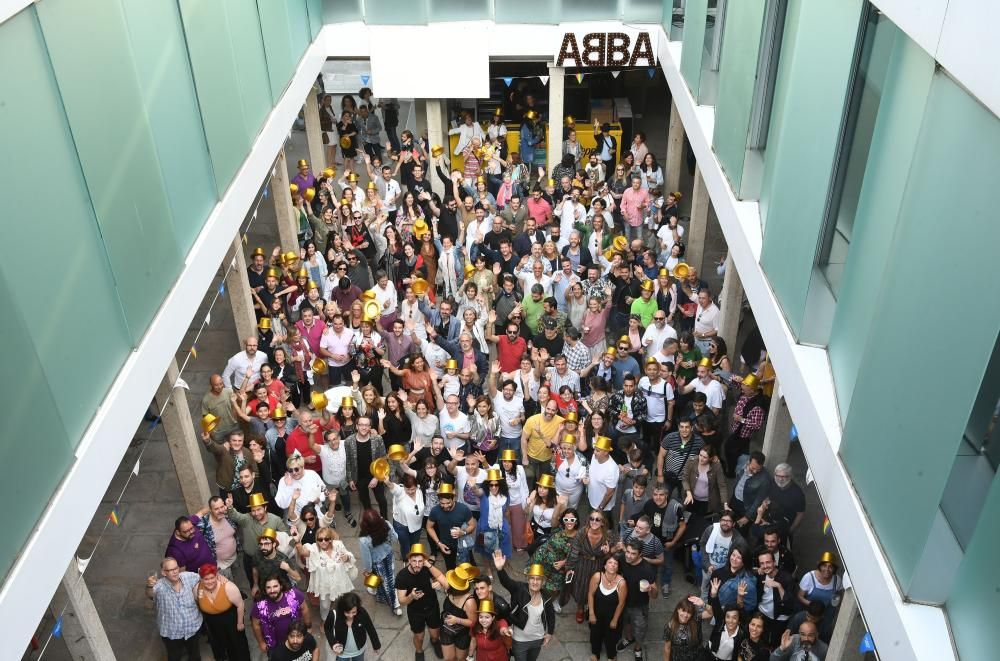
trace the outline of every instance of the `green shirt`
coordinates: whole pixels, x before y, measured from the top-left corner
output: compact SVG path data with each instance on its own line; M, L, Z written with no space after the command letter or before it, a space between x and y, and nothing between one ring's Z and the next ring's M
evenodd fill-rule
M265 528L270 528L276 531L288 532L288 528L283 519L270 512L266 515L265 523L261 523L250 514L243 514L233 508L229 508L228 515L236 524L242 537L242 547L246 553L257 553L259 536Z
M653 316L658 307L656 299L652 295L648 301L644 301L641 296L632 302L630 310L631 314L639 314L641 318L640 322L643 327L647 327L652 324Z
M544 297L536 302L532 298L529 292L524 297L521 303L524 313L524 321L529 329L536 329L539 320L543 312L543 305Z

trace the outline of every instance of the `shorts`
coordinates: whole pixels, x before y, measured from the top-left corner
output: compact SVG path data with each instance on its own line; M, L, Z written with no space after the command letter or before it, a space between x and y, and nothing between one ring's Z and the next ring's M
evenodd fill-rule
M407 608L407 616L410 626L411 632L416 634L424 632L425 628L429 628L433 630L440 629L442 624L442 620L439 612L436 608L428 611L414 611Z
M448 628L443 626L440 630L440 641L442 645L452 645L461 650L468 650L471 643L471 635L469 629L465 627L461 627L462 630L457 633L450 632Z
M648 627L649 605L648 604L638 607L627 607L625 610L625 622L631 624L633 630L632 639L640 642L644 640L647 632Z

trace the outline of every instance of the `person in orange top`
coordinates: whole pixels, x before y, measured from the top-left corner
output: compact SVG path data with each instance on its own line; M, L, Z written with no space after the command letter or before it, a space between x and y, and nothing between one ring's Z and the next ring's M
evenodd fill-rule
M199 568L200 581L193 588L198 607L203 616L213 653L216 658L226 658L232 661L249 661L251 657L245 632L244 615L244 601L239 589L235 583L219 575L217 566L207 562Z

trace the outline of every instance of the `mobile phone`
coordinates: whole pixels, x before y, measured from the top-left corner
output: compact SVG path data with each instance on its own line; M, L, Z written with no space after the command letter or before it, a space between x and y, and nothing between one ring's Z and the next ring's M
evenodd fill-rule
M571 570L572 571L567 572L565 578L565 583L568 584L572 582L575 575L575 571Z

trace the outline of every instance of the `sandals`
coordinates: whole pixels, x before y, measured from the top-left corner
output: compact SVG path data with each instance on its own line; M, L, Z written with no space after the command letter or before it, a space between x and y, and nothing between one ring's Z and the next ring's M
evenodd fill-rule
M580 610L578 610L576 614L576 618L575 618L577 623L581 624L584 622L585 614L584 616L584 612L581 608Z

